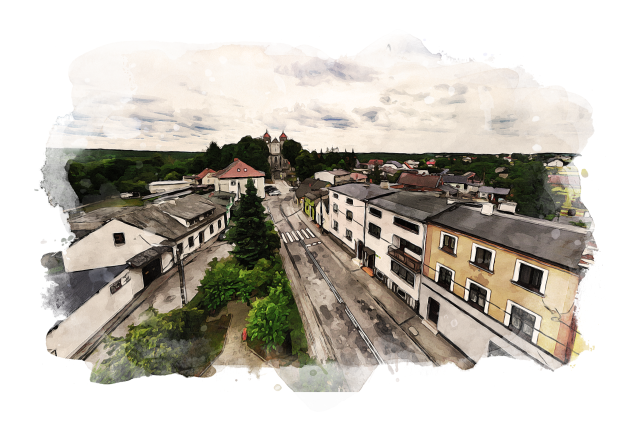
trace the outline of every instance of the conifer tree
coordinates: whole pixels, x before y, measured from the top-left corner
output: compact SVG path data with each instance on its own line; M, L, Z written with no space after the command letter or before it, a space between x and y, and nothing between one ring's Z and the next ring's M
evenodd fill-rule
M271 257L274 251L280 247L280 240L271 223L265 222L267 216L263 207L261 198L257 196L257 190L252 179L247 179L246 192L241 198L236 217L234 219L235 224L229 232L229 241L236 245L231 252L241 265L248 269L253 269L257 262L261 259Z

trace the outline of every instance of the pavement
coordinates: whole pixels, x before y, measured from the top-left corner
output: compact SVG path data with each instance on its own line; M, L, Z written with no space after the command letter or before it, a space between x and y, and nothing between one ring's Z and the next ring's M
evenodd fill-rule
M223 350L213 362L212 365L201 377L209 377L227 367L248 368L250 374L255 374L258 378L260 369L269 366L247 347L246 343L242 341L242 331L246 326L246 318L251 308L241 301L232 301L227 304L227 306L218 312L214 319L218 318L222 315L230 314L232 317L227 333Z

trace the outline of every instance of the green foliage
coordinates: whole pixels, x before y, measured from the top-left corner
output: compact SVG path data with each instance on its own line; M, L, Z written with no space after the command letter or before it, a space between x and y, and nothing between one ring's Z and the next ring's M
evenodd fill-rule
M576 222L574 221L573 221L568 222L572 225L584 228L587 228L587 224L581 220L580 220Z
M239 207L234 218L234 224L229 231L228 236L228 240L236 246L231 252L241 265L247 268L253 268L260 259L268 258L272 256L275 250L280 249L280 240L272 225L269 225L265 222L266 218L265 209L260 199L257 195L257 190L252 179L247 179L246 193L241 196Z
M291 164L295 164L296 159L300 154L302 150L302 145L292 139L288 139L283 143L282 152L283 157L288 160Z
M109 357L92 370L91 381L102 383L112 383L129 380L136 377L155 375L164 375L183 371L191 367L190 359L187 355L194 344L203 334L201 326L204 319L204 312L195 308L186 307L161 314L152 306L143 314L145 318L137 325L130 325L126 337L108 337L104 345Z
M253 290L252 282L244 279L248 272L234 260L230 260L214 263L210 268L206 270L198 290L203 295L199 306L203 307L208 311L217 310L227 305L227 303L238 296L247 303Z
M172 171L165 176L163 180L168 181L172 180L173 181L178 180L182 180L182 176L178 173L174 171Z
M374 167L373 171L370 176L372 183L379 185L381 181L381 174L378 166L377 163Z
M289 316L291 312L290 304L292 298L286 277L282 273L277 273L273 284L276 285L271 288L268 296L262 299L258 299L252 303L252 308L248 316L247 334L253 340L257 339L263 341L265 351L269 351L284 343L287 334L290 330L289 323Z

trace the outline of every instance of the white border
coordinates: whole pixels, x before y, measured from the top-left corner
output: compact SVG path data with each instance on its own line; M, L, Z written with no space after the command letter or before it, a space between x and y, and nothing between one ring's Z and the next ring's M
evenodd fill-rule
M465 293L464 300L468 302L470 293L470 285L473 284L481 288L487 292L484 309L483 312L488 315L488 312L490 304L491 290L475 281L472 280L468 278L466 279L465 288Z
M506 312L504 319L504 324L508 329L510 322L511 310L513 306L515 306L532 315L536 318L534 327L534 331L532 335L532 343L537 345L537 343L542 317L534 312L516 303L511 300L507 300Z
M440 235L440 240L439 249L443 249L443 244L444 236L446 235L451 237L455 239L455 247L453 251L453 255L457 255L458 243L458 237L450 233L441 230ZM447 251L443 250L444 251L446 252Z
M455 278L455 271L449 267L446 266L439 263L436 263L435 280L436 284L440 285L438 282L440 268L443 268L448 270L451 271L452 275L450 287L449 291L453 293Z
M518 283L518 279L521 265L524 264L531 267L542 271L543 275L541 281L540 289L539 293L544 296L545 294L548 276L548 270L537 266L527 262L520 259L516 259L516 262L514 270L513 281ZM517 287L523 288L521 285Z
M494 267L496 255L496 250L487 247L476 243L472 243L472 249L471 253L470 262L475 266L474 260L476 255L476 250L477 248L481 248L486 250L492 253L492 258L490 264L489 272L494 273ZM483 268L479 267L480 269L484 270Z

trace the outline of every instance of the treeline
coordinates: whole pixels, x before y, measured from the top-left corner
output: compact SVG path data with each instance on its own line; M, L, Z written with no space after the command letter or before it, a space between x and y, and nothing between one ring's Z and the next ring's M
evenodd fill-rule
M356 155L353 151L349 153L345 150L344 152L326 152L314 150L310 152L307 150L302 149L301 145L294 141L288 146L286 141L283 150L283 156L289 160L296 169L296 175L301 181L312 176L317 172L325 170L341 169L350 170L355 167L356 161ZM291 162L291 158L296 159ZM288 148L286 152L284 148Z
M66 166L68 181L82 203L97 201L109 196L125 192L138 192L144 195L149 193L148 186L150 182L166 180L182 180L182 176L197 174L208 168L218 171L227 166L236 158L265 173L267 179L271 178L268 160L269 154L267 144L261 139L245 136L239 142L221 147L212 141L205 152L198 153L188 152L119 151L113 150L90 150L79 152L73 160L69 160Z

